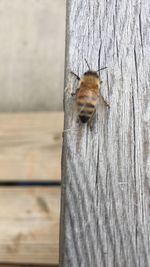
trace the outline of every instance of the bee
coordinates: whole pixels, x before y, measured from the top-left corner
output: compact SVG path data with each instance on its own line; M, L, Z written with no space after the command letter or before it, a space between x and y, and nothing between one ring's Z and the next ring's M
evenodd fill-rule
M78 109L78 114L79 118L82 123L87 123L91 121L95 113L96 109L97 102L100 95L100 86L102 82L99 77L97 72L107 68L108 67L106 67L99 69L96 71L91 70L89 65L86 59L85 60L87 65L89 69L89 70L85 72L81 78L77 75L75 73L71 72L77 79L79 82L79 88L75 90L77 91L71 95L76 95L76 101ZM109 107L109 103L105 100L103 96L101 95L102 98L106 106Z

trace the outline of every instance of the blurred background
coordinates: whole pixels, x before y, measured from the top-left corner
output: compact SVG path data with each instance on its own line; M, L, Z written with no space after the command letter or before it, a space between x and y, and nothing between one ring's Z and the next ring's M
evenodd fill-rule
M25 0L1 0L0 3L0 83L0 111L18 111L47 111L62 110L62 101L64 65L65 29L65 0Z
M61 171L60 167L63 124L63 114L62 110L63 98L64 74L65 36L65 24L66 0L0 0L0 126L0 236L0 266L29 266L32 264L36 266L58 266L59 226L60 198L60 185Z

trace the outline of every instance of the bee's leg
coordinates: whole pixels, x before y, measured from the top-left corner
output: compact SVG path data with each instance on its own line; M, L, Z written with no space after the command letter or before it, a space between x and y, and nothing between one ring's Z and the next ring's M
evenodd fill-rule
M71 93L71 96L75 96L77 94L75 93Z
M74 75L77 79L79 82L80 78L78 75L71 71L70 73ZM72 96L75 96L77 93L79 89L80 88L78 88L75 93L71 93Z
M106 101L102 95L103 102L104 102L106 106L110 108L110 105L108 101L107 103L107 99Z
M79 90L79 88L77 88L75 93L71 93L71 96L76 96L76 95Z
M101 97L105 105L110 108L110 106L109 102L106 101L108 100L105 100L101 93L101 91L98 95L98 97L102 96Z
M106 106L110 108L110 106L109 102L106 101L108 100L105 100L100 91L99 89L99 91L98 96L101 96L103 101L104 102ZM100 81L100 84L104 83L102 82L104 81Z
M88 122L88 126L89 124L91 131L93 129L94 121L94 117L96 110L95 108L95 110L90 118Z
M80 120L78 116L76 122L78 124L80 124Z

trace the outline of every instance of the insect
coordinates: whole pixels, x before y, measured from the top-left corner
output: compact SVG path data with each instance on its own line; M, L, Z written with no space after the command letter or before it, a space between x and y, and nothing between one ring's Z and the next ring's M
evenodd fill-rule
M109 107L109 104L100 93L100 86L102 82L99 77L98 75L98 71L100 71L107 68L108 67L106 67L99 69L96 71L91 70L89 65L86 59L85 60L87 65L89 69L87 72L85 72L81 78L79 76L72 72L71 73L78 79L79 83L79 87L76 91L76 92L71 95L76 95L76 101L78 109L78 113L80 121L83 123L91 122L96 110L96 106L99 96L101 95L102 98L105 104L105 105Z

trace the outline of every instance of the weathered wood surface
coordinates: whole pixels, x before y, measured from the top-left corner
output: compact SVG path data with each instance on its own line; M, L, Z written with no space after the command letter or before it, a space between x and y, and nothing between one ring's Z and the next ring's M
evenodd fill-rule
M150 24L149 19L150 5L148 0L119 1L67 0L67 7L66 80L64 105L65 111L65 128L63 148L62 169L63 182L62 191L61 225L60 246L60 267L78 266L87 267L123 267L129 267L133 266L146 267L150 266L150 243L149 198L150 188L149 184L150 172L150 145L149 141L150 131L150 107L149 103L150 97ZM72 71L80 75L88 69L83 58L86 58L92 68L96 70L100 67L108 66L108 70L101 72L102 86L102 93L110 103L109 110L99 103L94 124L92 131L89 127L77 123L77 113L70 93L77 88L77 82L68 72Z
M0 263L25 264L45 264L58 264L58 255L59 233L59 221L60 199L60 188L13 188L0 188Z
M17 181L26 180L32 181L37 180L60 180L60 171L62 134L63 124L63 112L46 113L42 113L9 113L11 114L3 113L0 114L0 181L13 180L19 180Z

